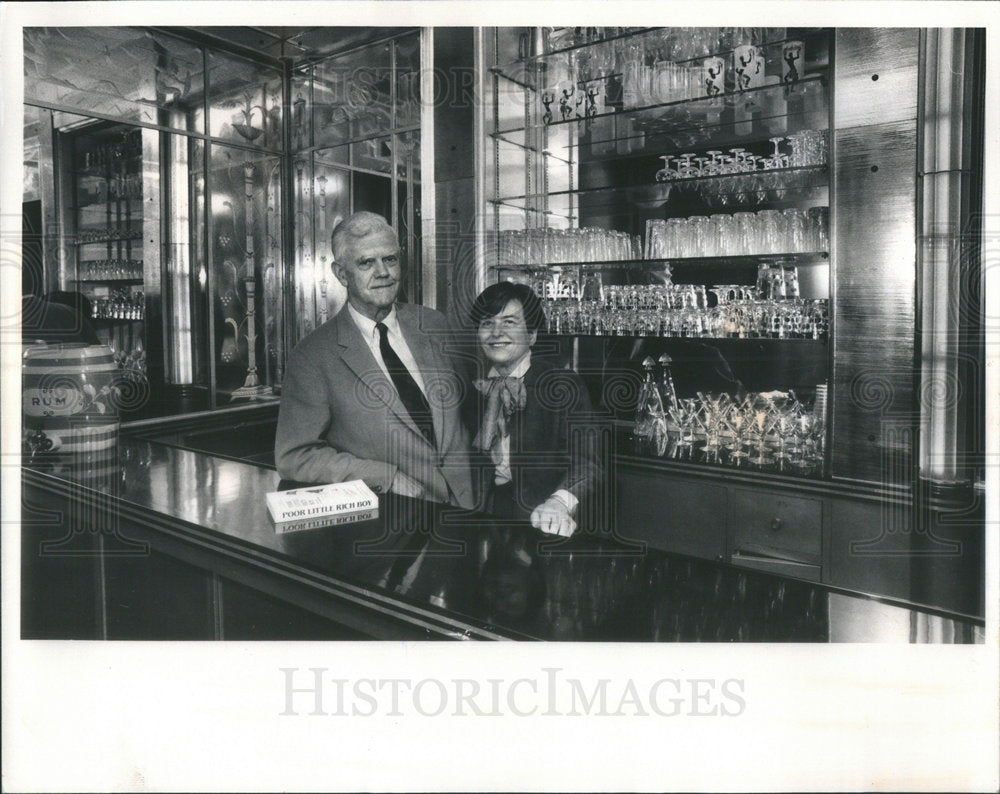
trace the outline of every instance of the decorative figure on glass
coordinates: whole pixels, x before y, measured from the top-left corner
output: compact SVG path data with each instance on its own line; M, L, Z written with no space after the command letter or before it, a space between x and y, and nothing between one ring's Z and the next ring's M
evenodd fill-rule
M575 83L568 81L564 81L559 87L561 94L559 108L562 121L566 121L573 117L574 113L573 106L570 100L574 96L576 89Z
M549 125L555 120L552 112L551 105L555 102L556 98L554 94L548 91L544 91L541 96L541 101L545 109L542 120L544 125Z
M803 53L803 45L801 41L786 41L782 48L782 82L787 86L797 82L800 78L799 67L796 65L801 61Z

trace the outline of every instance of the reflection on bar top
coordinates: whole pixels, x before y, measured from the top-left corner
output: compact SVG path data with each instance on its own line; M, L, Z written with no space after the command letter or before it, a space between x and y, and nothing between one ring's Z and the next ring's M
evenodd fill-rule
M985 634L980 623L821 585L651 549L629 538L627 526L601 534L578 532L571 540L546 536L522 522L502 522L482 514L392 495L381 495L376 515L360 514L343 523L320 518L316 527L277 528L267 512L264 494L281 486L273 469L122 436L116 465L76 467L64 459L35 460L30 469L109 495L123 504L174 522L204 545L216 537L238 542L308 569L312 574L367 589L404 604L438 611L504 636L573 641L802 642L858 641L983 643Z

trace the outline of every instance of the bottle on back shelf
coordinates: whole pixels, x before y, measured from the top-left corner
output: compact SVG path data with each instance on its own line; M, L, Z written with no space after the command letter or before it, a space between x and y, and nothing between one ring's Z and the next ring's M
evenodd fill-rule
M639 451L662 455L667 445L667 425L663 399L653 373L656 363L653 358L647 356L643 362L645 373L644 381L640 390L636 412L634 432Z
M671 368L672 359L668 354L664 353L659 357L660 375L660 392L662 403L665 409L674 408L678 408L678 401L674 384L672 379Z

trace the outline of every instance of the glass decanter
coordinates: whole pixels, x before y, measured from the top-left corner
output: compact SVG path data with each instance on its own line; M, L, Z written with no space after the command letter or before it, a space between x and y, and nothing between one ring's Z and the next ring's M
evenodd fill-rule
M654 377L654 368L657 364L652 357L647 356L643 362L645 373L644 380L640 389L636 411L634 434L639 444L652 450L658 455L662 455L666 445L666 423L663 399Z

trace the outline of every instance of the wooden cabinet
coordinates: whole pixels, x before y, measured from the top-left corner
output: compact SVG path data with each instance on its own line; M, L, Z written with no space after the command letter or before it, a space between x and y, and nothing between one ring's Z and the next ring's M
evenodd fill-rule
M759 487L735 487L722 478L707 482L695 476L676 475L641 463L620 461L616 464L617 482L616 528L620 537L643 540L656 548L814 581L820 581L823 558L823 521L825 505L823 498L796 496L782 490L767 491Z
M632 468L618 467L616 529L619 537L631 541L639 540L648 543L651 547L707 559L723 561L726 551L726 524L728 491L724 486L702 483L689 478L666 479L658 472Z
M982 493L972 492L964 503L915 507L911 495L817 487L807 492L776 480L764 484L745 475L742 481L721 476L710 479L673 466L619 458L616 462L616 528L620 536L645 541L652 547L807 581L815 581L849 590L888 597L968 615L984 615L984 546Z

